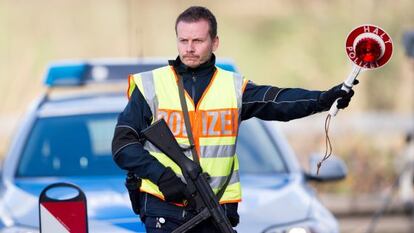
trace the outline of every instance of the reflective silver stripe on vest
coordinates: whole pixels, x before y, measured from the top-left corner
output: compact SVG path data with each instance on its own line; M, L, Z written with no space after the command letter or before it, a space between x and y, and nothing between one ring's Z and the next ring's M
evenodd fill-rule
M240 74L236 73L233 73L235 90L237 102L238 114L239 118L238 119L238 124L240 124L241 120L242 99L243 91L242 89L243 85L243 78Z
M184 176L180 174L176 174L178 178L180 178L181 179L183 183L187 184L187 182L184 177Z
M203 158L215 158L230 157L234 156L235 152L235 145L218 145L216 146L200 146L200 151Z
M218 177L210 177L209 183L212 188L215 189L221 188L223 186L227 179L227 176L220 176ZM239 170L235 170L233 173L228 185L234 184L239 182L240 181L239 174Z
M238 109L241 109L242 105L242 95L243 93L242 88L243 82L243 78L240 74L236 73L233 73L234 81L235 90L237 102L237 105Z
M209 179L209 183L212 189L218 189L222 188L227 179L227 176L221 176L219 177L210 177ZM237 170L236 169L233 173L231 178L228 184L229 185L237 183L240 181L239 175L239 171ZM182 174L177 174L178 177L185 183L187 183L185 179Z
M148 152L152 153L150 152L157 153L162 153L155 145L148 141L146 141L144 145L144 150L145 148ZM190 150L185 150L183 151L186 156L191 159L192 159L192 155ZM180 144L178 145L182 148L187 148L188 146Z
M155 145L148 141L146 141L144 146L144 150L145 149L151 153L151 152L158 153L162 153Z
M144 96L151 110L152 114L154 118L157 116L158 102L158 101L156 97L155 86L154 84L153 73L154 72L151 71L147 72L141 73L142 79L142 83L144 90Z

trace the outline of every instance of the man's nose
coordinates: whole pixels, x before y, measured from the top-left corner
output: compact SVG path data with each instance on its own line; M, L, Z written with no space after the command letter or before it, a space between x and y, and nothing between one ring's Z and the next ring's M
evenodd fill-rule
M187 48L186 49L188 53L190 53L194 52L194 45L190 40L187 45Z

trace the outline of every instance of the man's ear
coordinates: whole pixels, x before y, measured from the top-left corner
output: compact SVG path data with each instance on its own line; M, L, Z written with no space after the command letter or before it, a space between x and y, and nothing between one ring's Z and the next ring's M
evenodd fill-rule
M219 45L219 38L217 35L213 40L213 46L212 49L214 53L217 49Z

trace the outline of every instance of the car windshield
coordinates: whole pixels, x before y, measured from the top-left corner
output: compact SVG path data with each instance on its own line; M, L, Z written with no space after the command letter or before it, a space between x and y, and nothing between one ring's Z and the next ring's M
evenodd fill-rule
M23 177L42 176L85 176L112 175L123 174L122 170L118 168L112 159L111 150L111 142L116 123L117 113L107 114L99 113L101 114L76 115L70 116L46 117L38 118L29 136L18 167L17 176Z
M18 167L17 174L18 177L76 176L82 176L121 175L125 173L117 167L112 158L111 149L111 143L118 113L106 114L100 113L98 114L64 116L44 117L37 119L29 136ZM258 120L251 120L242 123L238 140L237 152L239 156L241 174L251 173L256 174L264 174L285 172L286 170L283 160L278 148L262 125Z
M240 126L236 152L238 156L239 160L241 174L261 174L284 173L288 171L286 166L278 144L274 141L269 132L258 119L252 119L247 121L243 121Z

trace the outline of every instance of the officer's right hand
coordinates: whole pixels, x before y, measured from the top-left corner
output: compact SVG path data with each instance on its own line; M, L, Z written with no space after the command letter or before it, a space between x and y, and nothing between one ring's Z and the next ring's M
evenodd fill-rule
M187 196L188 198L188 192L186 188L186 186L181 180L179 177L177 177L173 170L169 167L167 167L161 176L157 184L159 188L159 189L165 197L165 201L170 202L182 202Z
M327 111L329 109L334 102L338 99L337 106L338 109L342 109L346 108L349 104L353 95L354 95L354 92L351 88L349 92L347 92L344 90L342 90L342 85L344 84L340 83L342 84L337 85L330 89L321 93L321 94L318 101L320 105L324 107ZM357 85L359 82L356 78L353 83L353 85Z

